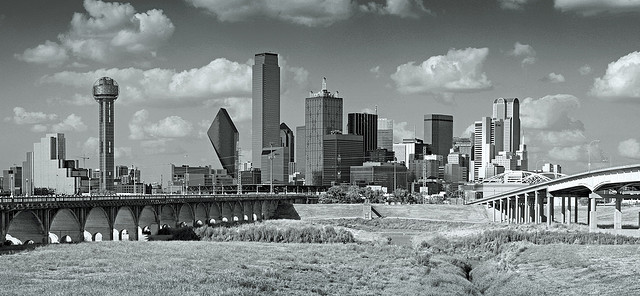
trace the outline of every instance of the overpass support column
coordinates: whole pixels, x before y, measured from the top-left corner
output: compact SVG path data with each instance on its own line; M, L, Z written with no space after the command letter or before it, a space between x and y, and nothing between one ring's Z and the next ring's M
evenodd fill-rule
M552 195L547 193L547 225L551 225L553 221L554 211L554 202L553 197Z
M524 221L526 223L530 223L531 221L531 214L528 196L528 193L524 193L524 216L525 214Z
M534 198L535 198L534 202L535 202L534 206L535 214L535 223L537 224L541 223L541 202L539 192L536 190L534 193Z
M596 205L596 199L601 197L599 195L595 193L591 193L590 195L589 193L589 222L588 220L589 228L589 232L596 232L598 228L597 227Z
M521 213L520 204L519 195L515 195L515 200L514 204L515 210L515 223L518 224L520 223Z
M507 212L507 223L510 224L511 222L512 214L512 210L511 206L510 197L507 197L507 204L506 208Z
M495 222L496 222L496 209L495 205L496 205L495 201L496 200L492 201L492 212L493 216L492 214L493 218L492 221Z
M566 222L568 218L566 214L566 198L564 197L560 197L561 201L561 223L566 223Z
M574 223L578 224L578 220L579 206L578 208L579 202L579 197L576 196L574 202L575 207L574 210Z
M614 229L617 230L622 229L622 215L621 208L622 198L620 197L616 197L615 203L614 220Z
M571 197L567 197L567 203L566 216L565 214L566 220L565 224L571 224L572 215L571 214L572 210L571 199L572 199ZM563 199L564 201L564 198Z

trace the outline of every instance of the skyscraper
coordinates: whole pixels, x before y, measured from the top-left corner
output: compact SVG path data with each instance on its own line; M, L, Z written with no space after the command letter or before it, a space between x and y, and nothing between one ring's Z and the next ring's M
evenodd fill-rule
M350 167L363 165L364 159L364 153L362 147L363 136L359 135L334 133L324 136L323 148L323 185L327 186L350 182Z
M80 185L80 176L73 173L74 169L77 168L77 161L73 160L66 160L66 143L64 134L60 133L48 134L37 143L34 142L32 158L27 157L27 162L32 161L26 165L31 168L30 174L23 177L30 179L32 188L35 189L47 188L52 189L58 194L67 194L71 195L77 193ZM111 184L113 188L113 175L111 175ZM113 161L111 171L113 174ZM101 173L101 177L105 175Z
M323 163L323 144L324 136L330 134L334 131L342 132L343 122L343 99L332 93L327 90L326 78L323 78L322 89L319 93L311 93L305 102L305 185L322 185Z
M263 148L276 147L280 145L280 68L278 64L278 55L271 53L260 53L255 55L255 63L252 68L252 159L254 168L261 168L261 156Z
M348 117L347 128L348 134L359 135L363 136L363 153L366 158L369 154L369 153L377 148L377 126L378 120L376 114L360 113L348 113Z
M93 94L94 98L99 104L99 141L100 157L99 161L100 165L100 191L113 191L114 167L114 153L115 149L114 144L114 103L119 94L119 88L117 82L111 78L107 77L102 77L95 82L93 86Z
M424 143L431 144L431 149L434 154L443 156L445 160L452 146L453 134L453 116L449 115L433 114L424 115Z
M301 177L305 177L306 162L305 157L306 153L305 148L306 150L305 143L305 125L296 127L295 150L295 157L296 167L297 171L301 173Z
M239 133L230 116L225 108L221 108L217 114L208 131L207 134L214 148L222 166L226 170L229 175L234 176L237 169L238 154L237 151L239 139Z
M377 143L378 141L377 148L387 149L387 151L393 151L393 129L394 121L386 118L379 118L378 120Z
M288 162L295 162L295 143L293 131L283 122L280 126L280 146L283 147L287 147L287 150L289 150L288 155L289 153L289 158Z
M503 143L496 146L503 146L499 151L515 152L519 149L520 143L520 128L519 105L519 100L516 98L499 98L493 101L493 118L498 119L503 121Z

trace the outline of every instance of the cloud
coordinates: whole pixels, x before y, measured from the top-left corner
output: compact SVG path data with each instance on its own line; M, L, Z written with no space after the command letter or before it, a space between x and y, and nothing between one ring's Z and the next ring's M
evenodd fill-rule
M117 159L129 158L130 160L133 156L133 152L131 147L116 147L114 150L114 158Z
M628 139L620 142L618 146L618 151L619 155L627 158L636 159L640 159L640 142L636 139L632 138Z
M582 122L571 117L569 113L580 108L580 101L576 96L565 94L559 94L555 95L549 95L538 99L526 98L520 102L520 115L522 128L553 130L578 129L583 130L584 126Z
M183 138L191 135L193 128L193 124L185 120L178 116L169 116L154 123L148 122L149 114L147 110L143 109L135 112L129 124L130 133L129 138L133 140L140 140L152 138Z
M509 10L522 10L524 6L528 1L529 0L499 0L500 6L501 8Z
M58 66L73 58L76 65L80 61L94 61L106 63L120 60L127 57L139 59L144 58L152 58L156 56L156 50L166 42L172 35L175 28L172 22L161 10L153 9L143 13L137 13L132 5L127 3L107 2L92 0L85 0L83 5L87 13L73 13L69 31L58 35L58 42L47 41L33 48L27 49L21 54L15 54L16 58L30 63L47 64L51 66Z
M369 71L374 74L376 78L380 77L382 73L380 69L380 65L376 66L370 69Z
M591 73L592 73L592 69L590 65L586 64L582 66L578 69L579 74L585 76L583 75L587 75Z
M79 115L71 114L61 122L56 124L52 125L51 129L53 132L60 133L69 132L73 131L78 132L87 131L87 127L82 121L82 119Z
M29 112L25 109L21 107L15 107L13 110L14 114L13 118L5 118L5 121L9 121L13 120L14 123L19 125L28 124L40 124L56 120L59 116L55 114L47 114L43 112Z
M565 79L563 75L561 74L557 74L553 72L540 79L541 81L545 82L556 83L560 83L565 82Z
M595 79L589 94L608 101L614 101L640 99L640 52L636 51L620 58L616 61L609 64L604 76Z
M398 16L402 18L419 18L423 13L432 14L431 11L425 8L422 0L387 0L385 5L378 3L371 2L359 6L360 10L364 12L370 13L374 13L382 15L387 15Z
M509 55L517 57L523 57L523 60L521 62L521 66L524 67L527 65L531 65L535 63L537 59L536 57L536 53L532 46L531 46L527 44L521 44L520 42L516 42L514 45L514 49L508 52Z
M209 100L204 103L205 107L214 109L225 108L228 112L234 123L242 122L251 120L252 110L252 98L229 97L231 98L219 99L215 99Z
M19 60L24 61L29 63L42 64L46 64L51 67L55 67L60 66L66 62L69 58L66 49L57 43L47 40L44 44L40 44L34 48L27 49L21 54L14 54L14 57Z
M155 68L147 70L143 70L135 68L124 68L100 69L88 72L80 72L66 71L44 76L40 79L40 83L53 84L59 84L84 89L92 85L100 77L106 76L111 77L120 84L120 92L119 103L124 105L134 103L148 105L181 105L199 103L212 97L236 96L240 95L251 96L251 65L229 61L223 58L219 58L202 67L177 72L176 70Z
M489 52L488 48L469 48L460 50L450 49L446 55L433 56L416 66L414 61L398 66L396 72L391 75L391 79L395 81L397 89L400 93L407 94L429 93L430 94L448 94L462 92L472 92L489 89L493 86L482 69L483 65Z
M395 122L393 126L394 143L402 142L403 139L410 139L415 137L415 133L413 129L408 129L408 123L406 122Z
M139 143L142 148L142 152L148 155L171 154L185 154L186 150L180 146L174 145L168 145L171 143L175 142L176 139L170 138L164 138L160 139L146 140Z
M99 150L99 139L95 137L90 137L82 144L81 149L83 155L88 156L95 156L98 154Z
M475 131L475 123L471 123L473 124L469 125L461 135L461 137L466 138L470 138L471 136Z
M564 12L575 12L583 16L592 16L604 13L617 13L636 12L640 12L640 0L555 0L554 7Z
M259 1L243 0L235 1L213 0L184 0L188 3L197 8L202 8L216 17L219 21L226 22L232 22L245 21L260 18L268 18L277 20L311 27L328 26L336 22L348 19L353 14L355 5L349 0L327 0L323 1L305 0L267 0Z

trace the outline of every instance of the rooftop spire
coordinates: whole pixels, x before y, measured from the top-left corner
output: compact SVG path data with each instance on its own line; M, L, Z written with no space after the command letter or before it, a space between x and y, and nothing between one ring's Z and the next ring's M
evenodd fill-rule
M327 77L323 77L322 87L322 91L327 91L326 78Z

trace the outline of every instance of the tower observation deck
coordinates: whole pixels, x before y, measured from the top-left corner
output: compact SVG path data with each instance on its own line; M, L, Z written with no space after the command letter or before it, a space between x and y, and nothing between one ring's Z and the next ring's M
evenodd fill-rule
M119 94L119 88L117 82L111 78L107 77L102 77L95 82L93 86L93 94L94 98L99 104L99 144L100 156L99 160L100 164L100 192L113 191L114 167L114 103Z

